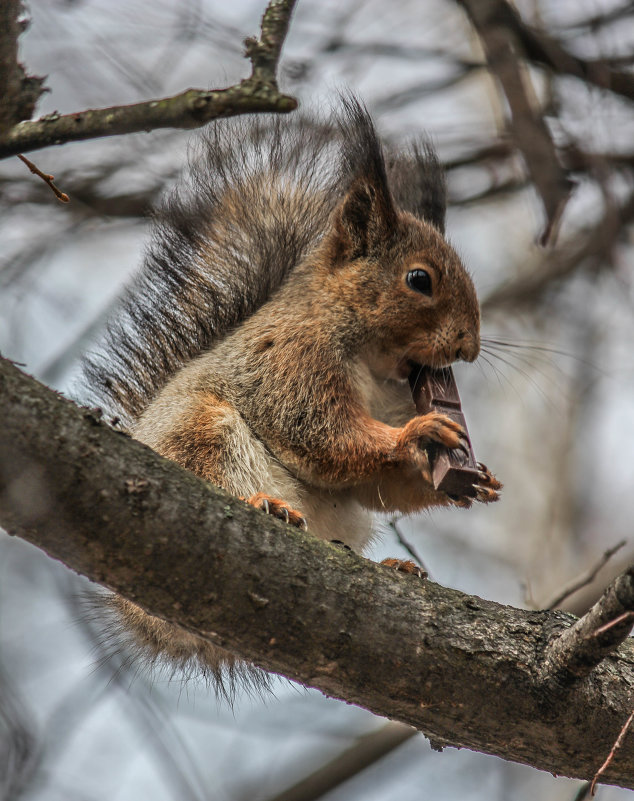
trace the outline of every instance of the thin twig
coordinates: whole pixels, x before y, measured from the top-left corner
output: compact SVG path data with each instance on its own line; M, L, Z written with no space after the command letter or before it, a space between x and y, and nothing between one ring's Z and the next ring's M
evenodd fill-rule
M592 636L597 637L624 622L628 622L634 620L634 612L630 611L622 614L595 630Z
M68 203L70 199L68 195L60 190L53 182L54 180L54 175L43 173L37 166L23 155L18 153L18 158L22 160L26 164L30 171L41 178L51 189L59 200L64 203Z
M634 718L634 709L621 730L617 739L608 756L603 764L596 773L593 778L590 791L592 796L595 796L595 788L597 781L600 776L609 766L613 760L617 751L621 746L632 721Z
M627 540L623 539L614 546L606 550L596 564L567 584L564 588L559 591L557 595L546 604L543 608L550 611L557 607L570 596L580 589L592 583L599 572L618 551L626 545Z
M193 129L217 118L256 112L290 112L297 107L297 99L280 93L277 85L276 70L291 14L296 0L270 0L262 19L260 39L250 38L245 41L246 55L252 62L251 76L228 88L210 91L191 89L174 96L123 106L86 110L65 115L55 112L37 120L23 122L13 127L0 137L0 158L69 142L164 128Z
M571 53L556 39L544 32L525 24L519 14L510 3L505 3L502 11L504 27L518 38L526 55L529 60L547 67L556 75L572 75L587 83L621 96L631 102L634 98L634 75L626 70L615 70L609 58L602 58L585 60Z

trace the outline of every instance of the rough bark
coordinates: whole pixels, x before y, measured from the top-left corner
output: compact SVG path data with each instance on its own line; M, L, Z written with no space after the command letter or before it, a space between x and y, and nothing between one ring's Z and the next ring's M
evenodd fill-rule
M258 664L333 696L418 727L437 745L467 747L571 777L591 778L609 753L631 711L634 682L634 644L613 620L606 627L603 613L593 613L602 631L580 626L582 639L607 638L609 650L590 657L598 664L583 675L567 675L561 669L566 651L580 655L569 634L563 648L554 644L562 631L570 631L575 618L560 612L525 611L494 603L390 570L275 521L222 492L98 421L94 412L76 407L4 361L0 363L0 524L76 570L134 600L149 611L184 626ZM628 736L600 781L634 788L634 736ZM629 571L607 600L608 617L631 611L633 579Z

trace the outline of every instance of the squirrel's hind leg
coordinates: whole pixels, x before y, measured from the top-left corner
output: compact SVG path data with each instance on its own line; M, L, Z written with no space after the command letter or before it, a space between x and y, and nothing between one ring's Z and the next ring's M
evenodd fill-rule
M269 450L251 429L235 406L209 390L195 392L184 409L181 401L184 392L172 389L173 397L165 393L145 413L133 435L153 448L162 455L175 461L192 472L266 512L297 526L305 526L304 515L296 510L301 504L298 483L289 472L274 458Z

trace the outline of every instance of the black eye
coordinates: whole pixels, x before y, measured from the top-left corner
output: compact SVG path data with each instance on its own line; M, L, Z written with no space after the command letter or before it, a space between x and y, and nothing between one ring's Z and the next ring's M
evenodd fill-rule
M408 272L406 279L407 284L411 289L427 296L431 296L432 292L432 282L430 274L426 270L420 269L415 269Z

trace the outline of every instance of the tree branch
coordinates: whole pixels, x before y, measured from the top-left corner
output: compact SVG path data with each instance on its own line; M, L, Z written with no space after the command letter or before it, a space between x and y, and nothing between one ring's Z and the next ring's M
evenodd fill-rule
M523 273L516 278L494 289L483 301L481 305L483 312L511 307L518 308L536 305L548 292L552 292L583 267L595 270L608 263L614 247L626 228L634 222L634 192L617 208L611 207L607 208L605 214L589 231L578 234L573 243L550 251L539 267Z
M543 670L549 679L565 685L572 684L588 676L604 658L615 650L628 636L634 624L634 565L612 583L593 607L572 626L566 629L547 647Z
M528 59L549 69L556 75L569 75L618 95L629 101L634 101L634 76L631 72L614 70L609 59L586 60L574 55L564 48L555 38L524 23L519 14L510 4L505 3L503 13L504 24L519 40ZM604 17L605 21L611 18L608 12Z
M208 91L191 89L172 97L153 100L130 105L88 110L66 115L50 114L34 121L19 123L0 138L0 158L74 141L166 128L189 129L199 127L214 119L254 112L290 112L298 106L294 98L280 93L277 85L276 70L295 0L270 0L263 16L260 39L246 39L246 54L252 63L252 72L250 77L226 89Z
M79 409L2 360L0 370L0 522L11 533L25 538L72 568L117 591L157 615L181 625L259 665L378 713L418 727L438 744L472 748L563 775L590 779L610 752L623 725L623 710L631 708L631 688L634 684L634 642L610 643L610 658L599 663L586 678L554 686L546 657L554 640L571 627L575 619L565 613L525 611L503 606L391 571L267 517L123 435L101 424L92 411ZM602 775L602 781L634 788L634 738L627 738Z
M504 23L507 4L504 0L457 0L467 13L482 42L490 69L499 81L511 112L510 127L536 189L541 198L546 215L546 226L540 238L541 243L545 244L558 223L573 185L559 163L554 145L547 127L542 118L532 107L526 91L518 56L513 47L514 40Z
M606 550L595 564L560 589L557 594L545 603L543 608L550 610L561 606L564 601L579 590L587 586L592 583L600 571L618 551L627 544L627 540L623 539L614 546Z
M418 733L415 729L390 721L377 730L361 736L352 746L294 784L267 801L318 801L324 796L378 761Z
M37 101L44 90L42 86L44 79L26 74L24 69L17 59L18 51L18 38L23 29L19 19L22 8L22 0L4 0L0 5L0 136L17 123L31 116Z

